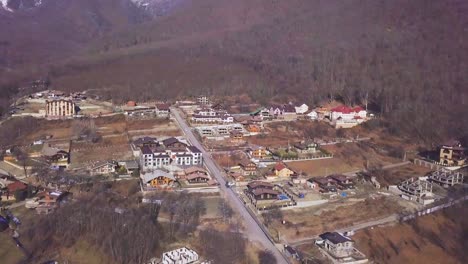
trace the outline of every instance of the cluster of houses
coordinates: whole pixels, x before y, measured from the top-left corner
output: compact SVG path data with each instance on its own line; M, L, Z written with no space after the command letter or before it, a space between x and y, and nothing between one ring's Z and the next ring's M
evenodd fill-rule
M307 185L312 189L316 189L323 193L335 193L339 191L339 190L343 190L354 189L354 183L353 178L345 175L339 174L330 175L325 177L318 177L307 180Z
M251 121L259 121L279 119L279 120L292 121L300 119L298 118L315 120L327 118L335 128L349 128L360 124L368 119L366 110L360 106L354 107L349 107L343 105L329 109L324 108L320 108L309 110L309 105L303 104L296 106L292 104L284 104L279 106L263 107L259 108L250 114L252 117Z
M202 153L198 148L187 143L177 138L173 137L162 140L159 140L153 137L143 137L135 140L132 145L136 156L138 156L141 170L140 177L143 190L148 191L158 189L169 189L177 187L189 187L216 186L217 182L209 175L208 171L203 168L203 157Z
M140 177L142 185L142 189L145 191L150 191L154 190L163 189L167 190L176 188L181 187L200 187L217 186L218 184L210 175L204 168L194 166L184 169L177 167L172 167L173 171L166 169L157 169L141 173Z
M27 188L28 188L27 184L24 183L11 176L5 175L0 175L0 188L1 200L4 201L11 201L16 199L15 194L18 192L26 192Z
M33 209L39 214L48 214L60 206L61 203L66 200L71 196L71 193L57 190L45 190L45 191L37 193L34 198L26 200L25 207L29 209Z
M168 118L170 115L170 105L166 103L159 102L154 104L150 103L142 104L138 104L134 101L128 101L126 104L120 107L124 114L130 117L151 117Z

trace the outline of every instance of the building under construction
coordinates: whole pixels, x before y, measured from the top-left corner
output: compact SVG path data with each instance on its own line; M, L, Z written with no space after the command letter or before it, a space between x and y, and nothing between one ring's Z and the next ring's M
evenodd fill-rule
M408 200L415 201L421 204L425 205L434 202L434 198L432 189L434 185L430 182L422 178L411 178L405 181L404 181L398 185L398 189L403 192L402 197L403 198Z
M430 181L435 183L444 187L449 187L453 186L457 184L462 184L464 179L464 175L462 173L458 172L444 170L440 170L432 173L429 177Z

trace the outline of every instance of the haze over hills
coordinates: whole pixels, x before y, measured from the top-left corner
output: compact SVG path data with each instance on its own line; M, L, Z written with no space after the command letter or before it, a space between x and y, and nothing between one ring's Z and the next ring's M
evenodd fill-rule
M176 1L48 0L37 8L12 12L1 12L0 23L9 26L0 28L0 67L6 77L2 81L9 84L22 82L41 76L49 76L54 88L66 90L94 89L115 100L142 100L157 96L163 98L202 93L221 95L247 93L255 100L265 103L270 99L281 101L297 99L315 103L328 99L339 99L348 104L362 104L368 96L372 109L392 120L390 129L394 131L406 131L425 140L434 141L444 137L461 137L468 128L454 117L466 115L467 91L466 62L468 58L468 43L466 35L468 6L466 1L450 0L429 2L422 0L370 1L314 1L306 0L274 1L182 0ZM451 132L446 132L446 127L452 127ZM141 92L135 95L135 89Z

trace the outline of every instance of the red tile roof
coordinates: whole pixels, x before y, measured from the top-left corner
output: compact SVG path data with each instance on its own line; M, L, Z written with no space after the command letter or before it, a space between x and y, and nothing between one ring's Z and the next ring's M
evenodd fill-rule
M275 170L280 171L286 168L287 168L285 164L281 162L280 162L276 163L276 164L274 168Z
M25 190L27 187L27 185L19 181L15 181L17 182L12 183L7 186L7 188L9 192L9 193L13 193L18 190Z
M358 106L353 108L342 105L334 108L330 110L333 112L339 112L347 114L355 112L356 113L357 113L364 110L362 107Z

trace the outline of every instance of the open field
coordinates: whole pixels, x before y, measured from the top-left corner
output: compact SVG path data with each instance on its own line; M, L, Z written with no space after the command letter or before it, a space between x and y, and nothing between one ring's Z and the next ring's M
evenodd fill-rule
M378 181L385 186L390 185L394 185L399 183L404 180L408 179L412 177L417 177L424 176L431 171L429 168L418 166L412 164L392 169L385 170L376 172L375 175Z
M9 231L10 230L7 230L1 233L0 234L0 259L2 263L17 263L25 259L24 255L21 250L17 248L15 243L11 238Z
M468 228L468 222L466 217L460 217L468 215L468 202L455 207L448 208L434 214L423 216L412 221L397 225L364 230L358 232L352 237L356 242L357 248L367 255L368 258L378 263L387 263L391 264L404 263L426 264L447 263L465 263L468 258L466 235Z
M274 233L280 232L282 237L284 237L289 241L307 237L312 237L320 234L326 231L334 230L346 227L373 219L383 218L397 212L401 211L402 207L391 197L378 197L380 198L356 199L348 199L331 202L319 206L311 207L304 209L283 211L283 218L286 222L285 226L278 222L274 222L269 228Z
M363 169L364 167L359 164L349 164L338 158L332 158L328 159L303 161L288 162L287 165L293 170L299 173L305 173L309 176L313 177L330 175L331 174L335 174L349 172Z

